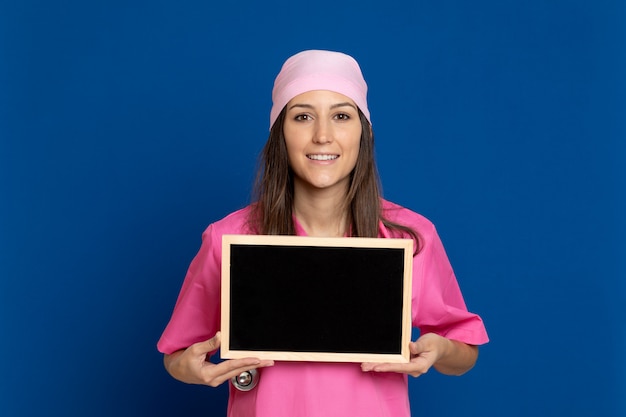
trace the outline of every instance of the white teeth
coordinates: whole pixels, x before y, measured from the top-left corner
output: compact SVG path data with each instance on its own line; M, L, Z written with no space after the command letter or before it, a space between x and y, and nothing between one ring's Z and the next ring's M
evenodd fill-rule
M309 157L307 158L314 160L319 160L323 161L328 160L333 160L338 158L338 155L333 155L323 154L321 155L311 154L306 156Z

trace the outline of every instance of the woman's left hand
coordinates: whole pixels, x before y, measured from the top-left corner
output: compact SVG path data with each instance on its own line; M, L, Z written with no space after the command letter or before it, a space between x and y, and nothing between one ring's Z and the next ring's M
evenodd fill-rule
M360 366L364 372L392 372L405 373L412 376L417 377L428 372L430 368L434 366L441 373L452 375L460 375L472 368L476 361L478 353L477 347L460 342L451 340L433 333L427 333L418 338L415 342L411 342L409 347L411 358L409 363L364 363Z

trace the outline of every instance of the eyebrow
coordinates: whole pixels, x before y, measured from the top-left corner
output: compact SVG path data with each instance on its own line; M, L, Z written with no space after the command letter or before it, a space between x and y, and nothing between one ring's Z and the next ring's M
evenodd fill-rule
M330 106L331 109L348 106L353 108L356 110L358 110L356 106L351 103L347 102L340 102L342 103L337 103ZM315 108L313 106L309 104L304 104L296 103L294 104L287 109L290 110L294 108L304 108L311 109Z

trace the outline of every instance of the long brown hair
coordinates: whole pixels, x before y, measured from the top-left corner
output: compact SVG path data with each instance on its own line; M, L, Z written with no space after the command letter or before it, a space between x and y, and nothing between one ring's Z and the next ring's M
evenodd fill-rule
M294 196L293 173L289 165L283 129L285 114L284 108L270 130L269 137L260 155L253 197L255 202L252 206L249 222L252 230L259 234L276 235L295 235L295 225L293 219L293 208ZM359 109L359 116L362 128L359 153L355 167L351 173L349 186L344 204L349 217L350 235L354 237L379 237L379 221L389 229L410 235L416 243L416 253L419 249L419 234L410 227L389 221L383 215L381 203L381 188L374 155L374 136L369 121Z

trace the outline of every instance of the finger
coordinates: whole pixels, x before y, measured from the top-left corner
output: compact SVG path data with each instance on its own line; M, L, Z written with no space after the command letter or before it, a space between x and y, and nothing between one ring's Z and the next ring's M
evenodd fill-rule
M407 370L406 367L400 366L403 364L381 363L370 363L363 367L362 365L362 370L366 371L377 372L402 372Z
M362 363L361 366L362 371L367 372L372 371L377 365L381 365L378 363Z
M413 370L415 365L411 363L364 363L360 365L363 372L398 372L407 373Z
M421 375L427 372L428 367L424 368L421 364L413 363L404 364L390 363L381 363L379 364L368 364L372 366L367 367L365 371L376 372L387 372L404 373L416 377Z
M211 385L217 386L230 379L239 375L243 372L263 367L274 366L274 361L268 360L262 361L256 358L242 358L244 359L228 360L215 365L211 365L209 369L207 369L207 380L211 381Z
M244 358L227 360L226 360L217 365L226 370L243 372L243 371L261 367L265 367L274 365L274 360L261 360L257 358L251 357Z

